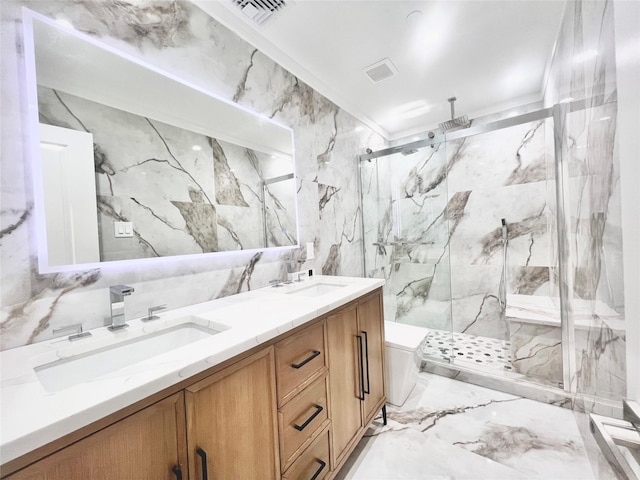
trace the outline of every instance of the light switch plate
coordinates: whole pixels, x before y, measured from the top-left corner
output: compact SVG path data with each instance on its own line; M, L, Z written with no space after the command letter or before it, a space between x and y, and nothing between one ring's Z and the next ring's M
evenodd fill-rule
M133 231L133 222L114 222L114 232L116 238L125 238L134 236Z
M313 242L307 242L306 245L306 260L310 260L315 259L314 244Z

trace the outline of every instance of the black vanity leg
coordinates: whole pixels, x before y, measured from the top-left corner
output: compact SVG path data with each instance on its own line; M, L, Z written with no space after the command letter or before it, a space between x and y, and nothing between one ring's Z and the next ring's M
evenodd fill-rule
M386 404L382 407L383 425L386 426L387 424L387 415Z

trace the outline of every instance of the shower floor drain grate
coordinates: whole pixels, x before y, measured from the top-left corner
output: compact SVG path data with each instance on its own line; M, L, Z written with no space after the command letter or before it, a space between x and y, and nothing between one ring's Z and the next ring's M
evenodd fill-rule
M510 345L509 341L455 332L453 333L441 330L430 330L423 351L424 355L434 358L450 361L467 363L503 371L512 371Z

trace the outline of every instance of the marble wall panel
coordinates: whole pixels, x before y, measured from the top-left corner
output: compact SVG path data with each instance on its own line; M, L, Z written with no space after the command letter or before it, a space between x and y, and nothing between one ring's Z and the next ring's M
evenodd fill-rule
M2 106L0 220L1 301L0 316L1 349L11 348L52 337L51 330L66 324L81 323L87 329L101 326L109 316L108 285L119 284L135 286L135 294L127 298L127 317L143 316L149 306L166 303L170 309L208 300L267 285L270 279L286 277L285 259L306 260L306 251L302 249L285 252L261 251L257 253L238 252L214 258L200 256L157 260L80 272L40 275L37 269L36 241L30 161L25 150L26 111L20 69L23 47L20 26L20 7L26 6L51 18L64 18L76 28L110 45L221 96L274 119L294 129L301 243L314 242L317 258L303 262L300 266L342 275L363 275L361 229L355 227L360 219L356 156L366 147L375 149L385 146L385 140L316 92L192 4L185 1L114 1L72 2L60 0L9 0L0 2L2 51L1 64L1 102ZM324 205L321 219L319 185L333 187L339 192ZM215 214L230 221L237 217L237 205L219 205ZM232 233L223 226L218 231L218 242L234 243ZM246 202L254 194L240 182L240 190ZM202 187L206 193L214 195L216 185ZM194 202L188 192L177 202ZM108 182L101 181L98 188L108 187Z
M513 371L523 374L528 378L541 380L545 383L557 386L563 383L562 356L562 343L560 326L541 325L511 318L507 318L510 331L509 336Z
M544 121L537 121L449 142L447 146L449 195L465 192L466 200L455 222L450 224L452 326L454 331L508 340L509 330L498 301L498 295L504 257L501 218L506 219L508 231L507 268L507 293L545 290L549 277L548 269L551 265L549 232L548 228L550 211L547 207L548 178L546 161L548 133Z
M543 121L537 121L461 139L447 142L448 172L447 182L449 192L468 191L483 187L496 187L541 181L546 180L545 148L545 130Z

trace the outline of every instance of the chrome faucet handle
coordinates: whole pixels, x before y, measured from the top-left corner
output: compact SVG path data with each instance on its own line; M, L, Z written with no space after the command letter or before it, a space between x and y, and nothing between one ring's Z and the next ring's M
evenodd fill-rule
M74 331L75 333L69 336L68 339L70 341L78 340L78 339L87 337L92 336L91 332L83 332L82 324L73 324L71 325L63 326L59 328L53 329L52 332L54 334L71 331Z
M148 316L143 318L142 317L142 321L149 321L156 320L160 318L158 315L153 315L153 313L159 311L163 310L167 308L167 307L166 303L162 305L154 306L148 308Z

